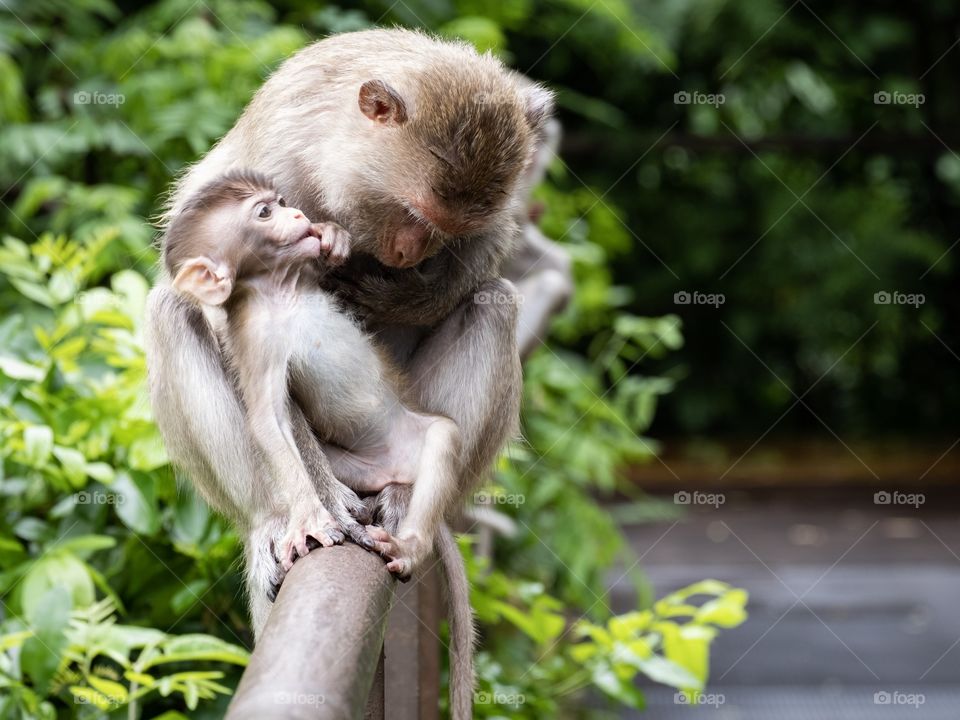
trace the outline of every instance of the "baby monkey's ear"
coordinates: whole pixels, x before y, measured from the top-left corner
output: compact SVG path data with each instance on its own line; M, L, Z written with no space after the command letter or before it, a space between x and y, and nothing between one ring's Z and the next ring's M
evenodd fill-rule
M223 304L231 294L233 285L232 274L226 264L213 262L210 258L201 256L190 259L184 263L174 279L173 284L176 289L189 295L204 304L216 306Z

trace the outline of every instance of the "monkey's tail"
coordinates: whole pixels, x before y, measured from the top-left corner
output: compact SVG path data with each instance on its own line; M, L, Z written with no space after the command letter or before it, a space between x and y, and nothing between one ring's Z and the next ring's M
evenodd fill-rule
M472 610L469 594L469 583L463 558L448 526L442 523L436 537L436 547L446 579L450 633L450 707L452 720L471 720L475 677L473 659L475 636Z

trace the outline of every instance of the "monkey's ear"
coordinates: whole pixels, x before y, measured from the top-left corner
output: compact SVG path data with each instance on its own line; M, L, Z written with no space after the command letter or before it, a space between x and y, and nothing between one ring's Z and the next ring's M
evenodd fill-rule
M222 263L218 264L206 257L197 257L189 260L184 263L173 282L174 287L178 290L192 296L202 303L215 306L220 305L225 302L232 292L233 281L229 270L226 265Z
M359 92L358 101L361 112L371 120L386 125L399 126L407 121L407 112L406 105L403 99L392 87L380 80L368 80L361 85Z
M554 113L554 93L550 90L540 85L534 85L526 91L526 118L531 128L538 131Z

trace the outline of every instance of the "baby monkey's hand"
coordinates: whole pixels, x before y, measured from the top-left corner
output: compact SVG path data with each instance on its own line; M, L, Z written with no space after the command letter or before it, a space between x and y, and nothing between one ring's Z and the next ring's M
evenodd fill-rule
M341 225L330 222L312 224L312 233L321 240L321 251L326 258L327 263L331 266L336 267L344 264L350 255L351 243L351 236Z

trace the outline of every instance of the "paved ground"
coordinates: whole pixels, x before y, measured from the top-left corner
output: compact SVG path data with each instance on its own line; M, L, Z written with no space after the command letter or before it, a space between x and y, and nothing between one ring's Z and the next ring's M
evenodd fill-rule
M960 495L943 489L928 491L921 506L875 504L872 489L775 491L725 492L725 503L718 508L692 506L684 520L629 526L625 529L658 595L709 576L750 590L750 619L740 628L722 633L714 648L709 692L717 696L718 706L693 708L675 704L673 691L651 687L648 691L649 711L643 716L660 720L695 717L747 720L902 718L957 720L960 712ZM620 612L633 606L633 589L625 580L613 584L612 607Z

